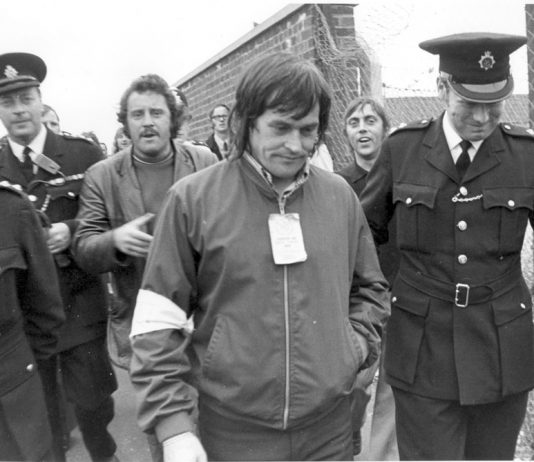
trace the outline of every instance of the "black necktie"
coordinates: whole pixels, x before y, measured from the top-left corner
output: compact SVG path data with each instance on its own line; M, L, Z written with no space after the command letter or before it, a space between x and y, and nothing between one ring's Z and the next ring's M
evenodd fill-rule
M469 166L471 162L468 152L469 147L471 147L471 143L466 140L462 140L460 144L462 151L456 163L456 167L460 180L462 179Z
M33 163L29 154L33 151L27 146L26 145L23 151L23 161L21 164L21 169L23 174L27 181L28 182L30 182L33 177Z

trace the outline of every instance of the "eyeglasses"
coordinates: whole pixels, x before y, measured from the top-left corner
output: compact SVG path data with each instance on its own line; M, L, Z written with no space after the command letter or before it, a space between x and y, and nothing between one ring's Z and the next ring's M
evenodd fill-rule
M222 121L229 119L227 115L215 115L211 117L213 118L211 119L216 119Z

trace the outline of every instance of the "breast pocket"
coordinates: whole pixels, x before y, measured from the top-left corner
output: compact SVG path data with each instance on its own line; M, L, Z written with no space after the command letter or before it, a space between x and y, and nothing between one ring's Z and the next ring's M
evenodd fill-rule
M403 183L395 183L393 189L393 202L395 207L397 218L397 236L398 244L401 249L418 250L429 250L429 245L432 241L427 234L433 234L432 230L427 229L429 220L425 217L434 210L435 206L438 189L432 186Z
M483 208L492 214L497 224L498 236L499 254L502 255L519 252L522 247L525 229L528 219L529 213L534 209L534 189L526 187L501 187L497 188L489 188L483 189Z

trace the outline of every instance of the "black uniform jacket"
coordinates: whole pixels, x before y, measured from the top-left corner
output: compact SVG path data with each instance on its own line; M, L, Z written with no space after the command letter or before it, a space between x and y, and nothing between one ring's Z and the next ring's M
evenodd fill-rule
M389 238L387 242L382 245L378 246L377 251L381 270L391 286L398 271L399 257L399 253L397 249L393 223L389 225ZM341 177L343 177L352 188L359 198L366 184L368 172L360 166L354 161L337 172Z
M50 443L50 432L45 404L35 360L46 358L54 353L60 326L64 319L58 283L53 261L45 242L40 223L31 203L9 185L0 182L0 414L4 423L0 426L0 441L16 446L27 460L39 460ZM0 459L4 460L10 456L0 451Z
M43 211L51 223L63 222L69 225L72 237L79 222L75 219L78 209L78 198L86 168L103 158L99 148L88 140L64 134L60 135L47 131L43 154L58 164L60 168L58 172L54 174L40 168L32 181L27 183L20 168L20 163L13 153L6 139L0 144L0 180L6 180L21 185L38 210ZM101 276L89 274L77 267L68 250L55 256L64 307L67 319L61 331L58 347L59 352L68 349L105 334L106 328L107 306L106 294Z
M393 386L425 396L441 399L459 400L463 404L478 404L498 401L504 396L530 389L534 386L534 352L531 296L521 274L520 255L527 221L534 222L534 138L528 130L501 123L482 144L464 177L460 182L439 120L421 122L398 130L385 141L380 156L370 172L361 198L369 224L378 243L387 240L387 225L395 211L397 239L401 254L400 269L392 290L392 315L388 324L388 345L385 362L388 380Z

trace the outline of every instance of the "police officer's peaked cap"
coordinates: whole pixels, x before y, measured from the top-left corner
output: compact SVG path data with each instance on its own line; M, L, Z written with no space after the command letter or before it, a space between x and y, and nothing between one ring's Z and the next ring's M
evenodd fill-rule
M450 35L429 40L419 43L420 48L433 54L439 55L439 68L442 73L446 73L452 88L458 95L469 101L484 103L488 103L500 101L506 98L512 93L514 85L510 70L509 55L528 41L525 36L480 32L482 33L466 33Z
M0 94L4 94L16 90L32 87L38 87L45 77L47 70L46 65L42 59L34 54L33 53L8 53L0 55Z

